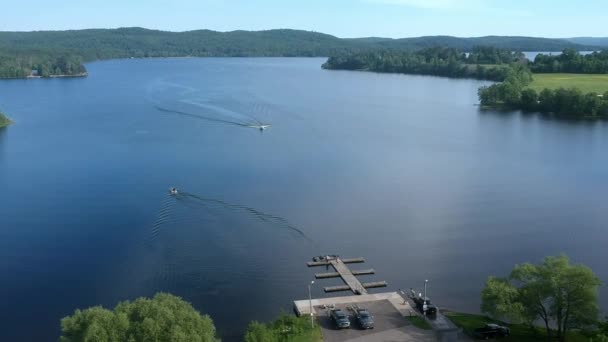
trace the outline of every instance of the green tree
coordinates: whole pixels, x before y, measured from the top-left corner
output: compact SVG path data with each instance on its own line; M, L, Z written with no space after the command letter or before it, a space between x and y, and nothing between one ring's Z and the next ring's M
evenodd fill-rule
M597 289L600 284L599 278L593 273L591 269L583 265L573 265L566 256L546 257L541 264L536 265L528 263L515 266L508 279L489 278L482 292L482 311L490 316L515 321L525 321L529 323L539 320L543 321L550 340L553 332L551 327L555 327L556 338L560 341L565 341L566 334L570 329L585 327L596 323L598 318Z
M258 322L254 321L249 324L245 336L245 342L275 342L279 340L273 330L266 325Z
M166 293L159 293L151 299L139 298L132 302L127 301L119 303L112 311L98 306L82 310L76 310L72 316L65 317L61 321L62 336L60 338L60 342L101 342L120 341L135 342L154 341L213 342L217 341L215 328L211 319L206 315L201 316L191 305L180 298Z
M538 101L538 96L537 92L533 89L529 88L525 88L527 89L522 90L521 95L521 100L520 98L522 108L526 110L533 110L537 107Z

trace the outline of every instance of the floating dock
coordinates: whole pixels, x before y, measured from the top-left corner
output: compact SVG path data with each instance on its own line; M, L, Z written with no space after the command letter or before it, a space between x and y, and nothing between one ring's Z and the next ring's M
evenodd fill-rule
M325 266L332 266L336 272L318 273L314 274L316 279L323 279L340 277L346 285L324 287L325 293L344 291L351 291L355 294L360 295L366 295L368 287L369 288L385 287L389 285L384 281L364 283L359 282L356 276L363 275L375 274L375 269L370 269L355 271L351 271L346 264L361 263L365 262L365 258L360 258L342 259L336 256L327 256L327 257L306 263L308 267Z
M333 258L326 260L324 260L307 262L307 266L309 267L322 266L326 266L331 265L331 261L340 258ZM362 258L351 258L349 259L340 259L344 264L359 263L364 263L366 259Z

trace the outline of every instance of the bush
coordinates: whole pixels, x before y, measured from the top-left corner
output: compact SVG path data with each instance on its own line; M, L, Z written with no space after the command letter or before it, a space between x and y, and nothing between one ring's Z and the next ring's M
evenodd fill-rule
M132 302L127 301L119 303L113 310L108 310L98 306L82 310L76 310L72 316L65 317L61 321L62 336L60 338L60 342L104 342L117 341L140 342L156 341L187 342L213 342L217 341L215 328L211 319L206 315L201 316L191 305L180 298L166 293L158 293L151 299L139 298Z

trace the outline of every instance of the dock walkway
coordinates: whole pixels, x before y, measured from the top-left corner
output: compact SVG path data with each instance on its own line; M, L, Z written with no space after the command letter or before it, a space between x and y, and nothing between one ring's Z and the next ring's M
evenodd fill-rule
M308 267L323 266L332 266L336 272L318 273L314 274L316 279L335 278L340 277L346 285L330 286L324 288L325 293L344 291L351 291L355 294L360 295L365 295L368 293L366 289L370 288L385 287L388 285L385 281L377 282L362 283L355 277L358 275L367 275L376 273L374 269L370 269L355 271L351 271L346 264L357 263L361 263L365 262L364 258L342 259L336 256L328 256L322 259L316 257L314 261L306 263Z
M367 294L367 292L363 285L359 281L352 273L348 267L338 258L330 260L331 264L334 268L340 275L343 280L346 284L351 289L353 293L362 295Z

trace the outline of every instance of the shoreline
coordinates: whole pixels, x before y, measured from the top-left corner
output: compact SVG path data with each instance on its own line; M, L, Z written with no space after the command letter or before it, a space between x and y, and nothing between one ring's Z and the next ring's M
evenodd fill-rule
M29 75L24 77L0 77L0 81L5 80L11 80L32 79L40 79L61 78L75 78L88 77L88 72L77 74L72 75L62 74L58 75L40 76L33 76Z

